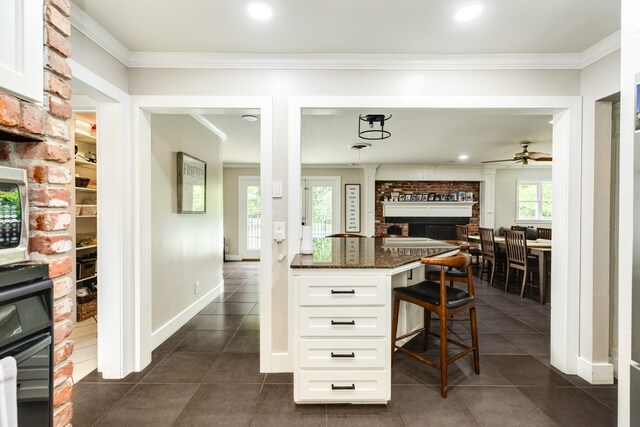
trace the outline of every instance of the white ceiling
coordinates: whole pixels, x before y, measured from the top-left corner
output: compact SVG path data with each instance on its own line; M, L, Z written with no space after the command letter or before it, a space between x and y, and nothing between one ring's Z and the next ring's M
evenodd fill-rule
M549 122L552 116L550 111L480 110L437 110L429 109L363 110L341 109L315 109L304 111L302 119L302 142L301 151L302 163L308 165L346 166L352 163L411 164L430 164L480 165L480 161L512 158L514 153L520 151L519 141L524 140L533 141L528 150L551 153L552 126ZM247 112L238 110L232 114L206 114L206 119L227 134L227 140L223 143L222 156L225 164L259 164L259 122L246 122L239 117ZM384 141L370 141L373 147L360 151L351 150L348 145L364 141L357 136L358 126L358 114L393 114L385 126L393 135ZM531 162L533 166L551 165L547 162ZM469 158L463 161L458 159L459 154L467 154ZM510 162L495 165L499 167L508 167Z
M558 53L581 52L618 30L620 26L620 2L608 0L476 0L484 4L484 13L478 20L462 24L452 20L455 10L467 0L405 0L398 2L375 0L326 0L322 1L270 0L277 10L274 19L267 22L254 21L245 14L245 0L111 0L107 1L75 0L75 3L131 51L151 52L266 53L313 53L410 54L471 53L475 54L512 53Z

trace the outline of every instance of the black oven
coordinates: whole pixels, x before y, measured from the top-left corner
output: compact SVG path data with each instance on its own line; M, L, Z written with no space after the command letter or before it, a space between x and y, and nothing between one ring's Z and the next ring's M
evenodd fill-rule
M52 307L53 303L52 282L47 277L48 271L46 265L30 265L9 266L0 268L0 359L10 356L16 359L17 367L17 401L19 426L52 426L53 398L53 336Z

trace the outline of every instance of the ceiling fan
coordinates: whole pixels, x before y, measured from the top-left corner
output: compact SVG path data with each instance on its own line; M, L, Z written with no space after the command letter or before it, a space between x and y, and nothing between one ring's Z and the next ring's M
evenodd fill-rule
M521 163L524 165L528 164L529 160L540 161L552 161L552 158L550 154L539 152L528 151L528 146L532 143L529 141L521 141L520 144L522 148L522 152L515 153L514 157L510 159L484 161L480 163L491 163L511 161L515 163Z

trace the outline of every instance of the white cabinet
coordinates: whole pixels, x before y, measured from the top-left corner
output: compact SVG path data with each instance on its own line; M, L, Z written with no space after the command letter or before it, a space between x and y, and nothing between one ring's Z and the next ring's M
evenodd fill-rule
M314 270L292 269L294 324L294 398L297 403L386 403L390 398L391 391L390 360L390 324L391 276L382 273L378 270L360 270L357 275L342 275L339 270Z

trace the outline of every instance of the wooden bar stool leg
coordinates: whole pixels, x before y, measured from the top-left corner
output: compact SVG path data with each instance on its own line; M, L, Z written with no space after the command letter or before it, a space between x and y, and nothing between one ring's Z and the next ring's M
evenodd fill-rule
M443 398L447 398L447 366L448 368L447 359L447 320L446 309L443 308L439 314L440 316L440 353L441 375L441 394Z
M391 365L393 366L395 351L397 331L399 312L400 301L394 294L393 311L392 325L391 346Z
M469 311L470 322L471 324L472 343L474 350L473 349L474 363L474 369L476 374L480 374L479 351L477 329L476 308L472 307Z
M428 350L428 340L430 329L431 317L431 313L428 309L424 309L424 334L423 350L426 351Z

